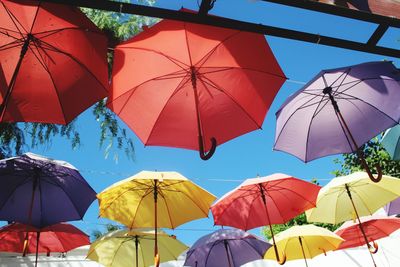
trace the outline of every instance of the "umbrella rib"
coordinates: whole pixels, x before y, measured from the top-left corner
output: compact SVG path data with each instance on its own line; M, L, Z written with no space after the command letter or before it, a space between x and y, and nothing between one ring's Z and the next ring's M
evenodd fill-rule
M345 93L340 93L346 96L352 97L359 101L360 101L366 104L376 110L380 113L384 115L393 121L397 124L398 122L388 115L373 105L368 102L365 101L357 97L350 95L349 95Z
M170 224L172 227L173 230L175 228L172 219L170 212L169 206L168 205L167 200L163 194L160 194L161 196L164 200L167 211L168 216L170 223Z
M312 254L307 242L306 242L304 238L302 239L304 240L303 245L304 243L310 257L310 259L314 257L313 254Z
M8 32L19 34L21 34L21 32L19 31L14 30L5 28L0 26L0 33L7 36L12 38L19 39L19 38L9 35Z
M315 96L311 98L304 103L299 106L299 107L295 109L285 122L278 135L274 144L274 148L275 147L284 129L290 120L295 114L298 110L302 109L305 105L309 104L310 102L316 98L318 97L316 96Z
M146 141L145 144L149 141L154 131L155 126L158 122L161 116L161 115L169 103L176 94L187 84L189 80L188 80L186 76L178 85L169 97L165 103L163 107L157 117L150 132Z
M240 34L242 32L240 31L235 31L230 35L226 37L226 38L222 40L206 54L195 64L202 62L197 68L201 68L207 61L215 52L219 46L220 46L225 42L232 38L236 35Z
M111 264L108 266L113 266L113 263L116 257L116 256L118 253L120 249L124 243L128 242L132 239L126 239L128 240L124 240L119 244L118 249L115 250L115 255L114 253L113 257L111 261Z
M35 33L36 36L41 35L40 38L45 38L58 33L62 31L75 30L81 31L85 33L91 33L98 34L101 36L103 36L104 35L100 32L85 28L79 27L68 27L64 28L56 29L46 31L38 32Z
M32 33L33 28L35 24L36 20L38 16L39 10L41 6L41 1L39 1L37 5L36 11L33 19L31 27L29 33Z
M190 67L190 66L179 60L169 56L159 51L154 50L145 48L137 47L120 47L116 49L125 49L140 50L148 52L151 52L160 55L164 57L170 61L183 70L185 70ZM181 64L178 64L179 63ZM182 65L184 66L181 66Z
M220 87L213 82L213 81L206 77L201 77L203 78L199 78L199 79L207 89L206 83L207 84L216 89L222 92L229 97L234 104L239 107L246 116L255 124L258 129L260 129L262 128L246 110L235 100L233 96L221 87Z
M216 240L218 241L213 242L212 246L211 246L205 259L205 263L204 266L207 266L207 263L210 256L212 250L217 244L223 242L220 240ZM193 252L192 255L194 254Z
M248 229L248 227L250 215L252 208L252 207L254 203L259 197L259 195L256 195L251 202L249 210L247 214L247 217L245 223L246 221L245 228L244 230L247 231Z
M246 243L246 244L252 248L255 252L262 257L264 253L260 254L256 247L254 246L249 242L248 242L247 238L243 238L240 240ZM264 242L260 240L254 239L254 241L256 241L264 243Z
M22 31L20 30L19 25L26 33L28 32L24 27L19 21L17 17L7 8L3 1L1 3L3 6L9 17L12 22L23 39L25 40L25 37ZM19 26L17 24L18 22Z
M191 200L191 202L195 204L195 207L196 205L199 209L205 216L206 217L208 218L208 213L207 213L204 211L203 210L191 197L191 196L182 191L180 192L187 197L187 198Z
M308 149L309 138L311 130L312 125L317 112L321 104L324 99L324 96L322 96L312 115L310 123L308 124L308 128L306 140L306 145L304 157L305 158L305 162L307 162L308 151L307 147Z
M70 54L57 48L50 44L45 41L41 40L41 44L42 43L46 44L49 48L46 48L50 51L57 52L61 54L66 56L76 63L91 76L92 76L92 78L96 80L103 90L108 94L108 90L107 90L99 79L87 68L85 64L81 63L80 61ZM42 48L44 49L43 46Z
M141 204L145 197L147 197L150 193L154 192L153 188L149 187L147 190L142 196L138 204L137 205L135 213L134 211L134 216L133 216L131 224L129 229L133 229L134 228L133 226L136 219L136 217L138 213L139 208Z
M242 67L235 67L231 66L233 67L205 67L202 69L212 69L214 68L218 70L210 71L205 71L201 72L202 75L215 73L233 70L244 70L248 71L257 72L273 76L285 79L287 79L287 77L276 74L271 72L260 70L250 68Z
M39 60L39 58L31 47L29 45L29 49L39 62L47 73L54 87L57 97L58 102L60 106L62 114L63 114L64 121L65 125L67 121L66 118L67 118L62 102L61 104L61 99L60 97L58 88L52 75L49 70L47 65L45 64L44 59L40 52L39 53L39 48L36 44L35 42L32 42L36 48L39 54L40 58ZM43 61L42 63L40 59L44 60Z
M186 23L183 24L184 28L185 38L187 50L189 58L190 64L190 66L193 66L193 64L190 50L189 45L188 37L187 34Z
M140 84L127 91L109 102L110 104L116 101L120 98L128 94L129 94L128 98L127 99L121 108L119 112L114 112L118 115L120 115L121 114L123 110L131 99L134 94L139 88L147 83L151 82L158 79L160 77L164 77L171 74L175 73L177 72L173 72L171 73L158 76L149 80L147 80ZM184 80L183 78L182 80L177 87L179 87ZM174 96L176 91L174 91L174 92L170 97Z
M21 185L25 184L30 181L30 179L33 177L29 177L25 178L25 180L17 185L15 187L10 193L6 199L6 201L0 206L0 210L2 210L5 205L8 201L7 201L15 192Z
M14 48L19 47L22 45L16 41L21 41L19 40L15 40L15 41L8 43L2 46L0 46L0 51L3 51Z
M270 194L267 189L266 191L265 189L266 194L268 195L270 199L273 203L275 206L277 211L278 211L280 218L281 216L282 221L285 221L284 216L282 214L280 209L279 209L277 204L274 199ZM272 223L273 222L269 221L269 225L272 225ZM268 205L267 200L265 205ZM266 211L267 213L267 210Z

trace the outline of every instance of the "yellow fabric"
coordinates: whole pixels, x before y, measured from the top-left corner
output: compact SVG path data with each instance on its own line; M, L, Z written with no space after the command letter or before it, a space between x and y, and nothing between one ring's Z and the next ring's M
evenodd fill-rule
M145 232L122 230L118 230L110 233L92 243L88 252L87 258L97 262L107 267L117 267L136 266L136 257L135 236L137 236L139 241L138 250L138 267L146 267L154 264L154 231L143 231ZM179 255L188 248L188 247L176 239L167 235L167 234L159 230L158 237L158 250L160 263L161 262L176 260Z
M300 226L294 226L280 233L275 236L276 243L280 257L283 258L283 254L285 254L287 260L304 259L303 254L299 239L300 236L302 242L304 251L306 258L312 258L320 254L336 249L344 240L334 233L324 228L313 225L304 225ZM275 252L273 246L271 246L263 257L266 259L271 259L276 260Z
M174 228L186 222L208 216L209 207L216 198L215 196L195 184L177 172L156 172L142 171L136 175L114 184L97 195L99 201L100 217L103 217L120 222L129 228L148 227L155 227L154 216L155 211L154 200L154 185L156 180L158 186L157 217L157 226L161 228Z
M355 215L354 210L345 188L345 184L348 184L357 211L360 216L372 215L377 210L389 202L400 196L400 179L388 176L384 176L380 182L376 183L372 182L365 172L357 172L350 175L334 178L325 186L320 191L317 198L316 208L306 211L307 219L310 222L323 222L336 224L348 220L355 219Z

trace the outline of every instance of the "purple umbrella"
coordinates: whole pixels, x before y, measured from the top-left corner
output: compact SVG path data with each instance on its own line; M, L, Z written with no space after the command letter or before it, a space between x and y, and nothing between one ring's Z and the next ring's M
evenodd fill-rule
M223 266L232 267L240 266L244 264L255 260L262 259L267 249L272 246L268 243L261 240L255 236L238 229L222 229L214 232L201 238L191 247L187 253L184 266L201 267L219 267Z
M30 153L17 157L0 160L0 220L13 221L30 225L40 228L61 222L82 219L87 209L96 198L96 193L73 166L66 162L49 159Z
M385 205L384 208L388 216L395 215L396 215L400 214L400 198L398 198Z
M287 152L306 162L325 156L335 154L357 152L363 166L373 181L378 182L382 175L379 166L377 169L378 177L374 178L365 160L362 152L359 148L369 140L390 127L398 123L400 119L400 73L391 62L383 61L381 62L373 62L335 69L322 71L300 90L286 100L277 113L277 124L274 149Z

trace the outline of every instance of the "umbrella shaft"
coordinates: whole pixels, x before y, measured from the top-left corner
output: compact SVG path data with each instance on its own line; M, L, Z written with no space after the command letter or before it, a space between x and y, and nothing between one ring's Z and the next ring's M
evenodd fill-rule
M224 245L227 257L228 265L228 267L232 267L229 254L228 245L228 241L226 240L224 240Z
M352 197L350 190L347 184L345 184L345 187L348 195L353 207L355 213L358 221L358 225L360 229L366 243L369 249L370 245L369 242L362 226L361 221L359 217L358 213L353 200Z
M299 237L299 240L302 252L306 267L308 267L308 263L307 262L305 253L301 238L299 235L298 239Z

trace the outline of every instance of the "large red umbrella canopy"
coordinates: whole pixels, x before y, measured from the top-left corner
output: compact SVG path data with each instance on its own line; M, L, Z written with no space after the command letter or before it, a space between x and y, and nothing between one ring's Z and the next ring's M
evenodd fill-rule
M283 264L286 260L285 256L281 260L278 252L272 227L273 224L283 224L308 209L315 207L320 186L302 180L285 174L277 174L267 176L248 179L232 191L226 194L211 207L212 212L215 224L235 227L241 229L246 230L262 226L269 225L271 233L275 253L277 261Z
M78 8L62 5L26 0L0 0L0 61L9 88L0 87L1 113L0 121L11 122L37 122L66 124L87 108L108 95L107 38Z
M61 223L39 229L28 225L16 223L13 223L0 228L0 251L5 252L12 252L28 254L36 253L37 245L37 234L40 233L38 253L63 252L67 252L73 249L81 246L90 244L89 237L79 229L67 223ZM28 242L24 253L24 242L28 232Z
M361 217L361 225L369 242L374 242L375 248L377 250L377 245L374 241L388 236L392 233L400 228L400 218L378 216ZM348 221L335 231L336 234L340 236L345 240L338 249L342 249L356 247L366 245L359 223L357 222Z
M117 46L114 51L114 60L112 90L108 105L138 136L145 145L153 145L175 147L198 150L205 159L205 151L213 152L216 144L221 144L235 137L260 128L270 105L280 87L286 79L263 35L235 30L169 20L163 20L134 37Z
M315 207L317 195L321 187L315 184L284 174L275 174L265 177L259 177L245 180L241 185L225 195L214 204L211 209L214 219L216 225L221 225L230 226L245 230L267 225L285 223L306 210Z

